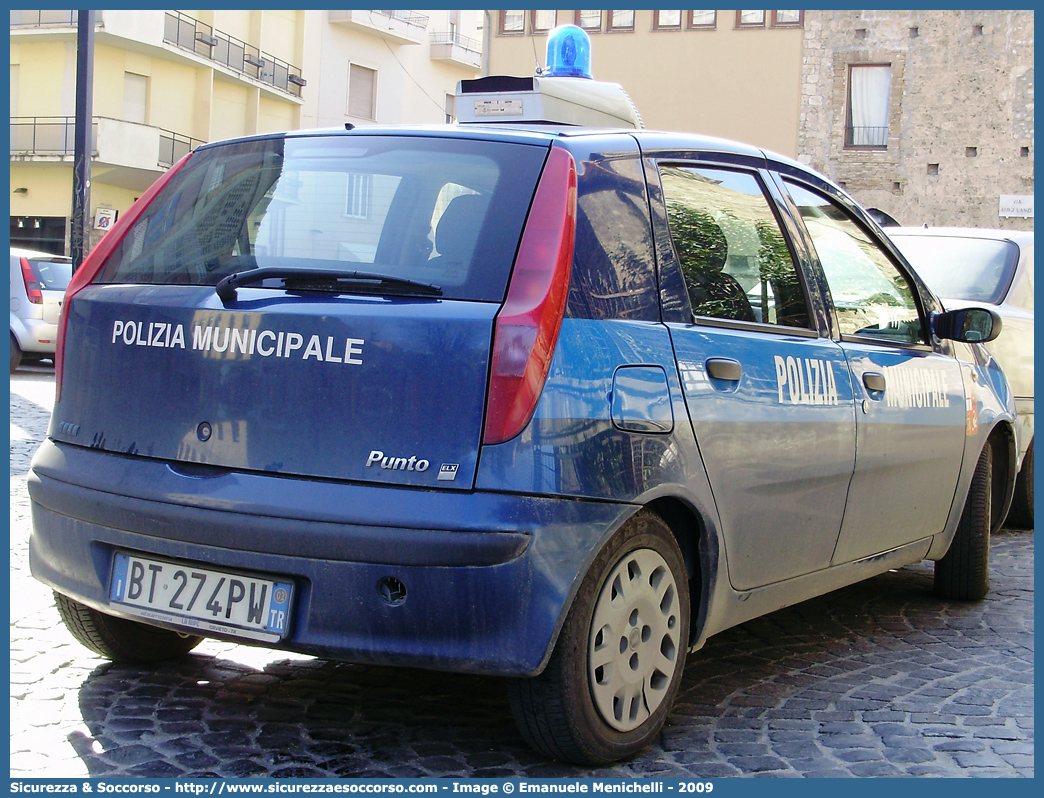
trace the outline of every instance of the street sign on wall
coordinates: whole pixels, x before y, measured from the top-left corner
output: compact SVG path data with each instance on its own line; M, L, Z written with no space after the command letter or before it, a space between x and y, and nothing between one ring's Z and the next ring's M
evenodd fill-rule
M94 229L99 230L108 231L114 224L118 217L118 212L116 209L104 208L97 208L95 214Z
M999 203L999 217L1034 218L1033 204L1034 195L1001 195Z

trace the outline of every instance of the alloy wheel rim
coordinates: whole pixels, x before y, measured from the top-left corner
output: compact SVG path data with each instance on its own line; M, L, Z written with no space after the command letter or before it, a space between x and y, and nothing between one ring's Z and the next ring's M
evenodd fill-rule
M680 633L680 610L678 588L671 570L662 556L652 549L644 548L627 553L613 569L604 583L595 605L588 648L588 672L594 704L603 720L616 731L627 732L639 728L664 701L676 669L681 646Z

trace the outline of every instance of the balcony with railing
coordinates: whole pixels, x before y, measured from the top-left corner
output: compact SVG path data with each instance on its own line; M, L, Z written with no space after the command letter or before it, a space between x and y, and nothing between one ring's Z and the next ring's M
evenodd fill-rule
M306 83L300 69L257 48L178 11L167 11L165 15L163 41L216 63L242 75L269 85L294 97L300 97L302 88Z
M112 31L105 25L107 32L143 43L162 47L161 41L208 60L246 77L299 99L306 82L299 68L179 11L128 13L118 12L103 12L111 15ZM73 34L79 17L76 10L50 10L36 11L10 10L12 36L17 32L40 32L51 36L50 29L57 29L64 34ZM102 12L95 12L97 25L102 27ZM144 28L138 27L144 13L148 20Z
M157 127L103 117L94 117L92 121L92 157L103 163L152 173L163 171L204 141ZM10 153L12 160L29 161L65 160L73 157L75 117L69 116L51 117L10 117Z
M457 32L432 32L430 36L430 57L434 60L446 61L468 67L477 69L481 68L482 46L481 41L461 35Z
M888 127L849 126L846 130L846 136L845 147L860 149L886 149L888 144Z
M10 117L10 153L12 158L39 157L44 158L70 156L74 155L74 136L75 116L49 116L45 117ZM98 120L94 118L92 126L92 156L97 156Z
M376 35L394 44L423 44L429 17L412 11L370 10L329 10L329 19L331 23L342 25Z
M78 18L78 10L12 10L10 12L10 25L12 29L23 29L76 26ZM96 12L96 19L100 19L100 12Z

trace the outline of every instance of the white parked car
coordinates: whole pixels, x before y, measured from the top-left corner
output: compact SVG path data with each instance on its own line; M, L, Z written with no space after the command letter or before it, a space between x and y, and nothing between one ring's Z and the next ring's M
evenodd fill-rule
M971 306L988 307L999 312L1003 320L1002 333L987 346L1006 373L1015 397L1020 437L1020 470L1013 502L1007 521L1012 525L1031 528L1033 524L1033 485L1034 317L1033 232L968 228L889 228L884 231L948 309Z
M58 323L64 294L72 275L71 258L48 253L12 247L10 279L10 365L12 374L24 360L54 358L58 333Z

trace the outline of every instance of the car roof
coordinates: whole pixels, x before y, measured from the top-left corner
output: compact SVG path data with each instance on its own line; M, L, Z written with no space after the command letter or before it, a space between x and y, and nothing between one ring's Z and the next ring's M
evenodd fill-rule
M520 140L534 143L547 142L559 138L593 137L614 135L632 137L649 146L658 149L683 149L734 152L805 167L785 157L737 141L700 134L625 128L595 127L539 123L499 123L483 124L470 123L445 125L371 125L355 127L350 130L340 127L289 131L236 138L235 142L276 138L302 138L340 136L431 136L452 138L504 140ZM198 150L208 149L229 142L225 140L199 145Z
M273 139L304 139L337 136L352 137L369 136L432 137L495 140L523 143L548 144L559 130L558 126L547 126L441 125L367 125L348 129L341 127L287 131L241 137L199 145L195 151L201 151L233 142L251 141Z
M52 259L57 258L65 260L72 260L68 256L58 255L51 253L15 247L10 247L12 257L41 258L48 258Z
M309 129L261 134L200 145L196 149L200 151L234 141L246 141L282 138L301 139L336 136L356 137L363 136L416 136L466 139L547 145L556 140L614 136L627 137L638 141L643 149L689 151L740 155L773 163L792 173L802 173L821 180L822 176L817 174L805 165L786 156L737 141L702 134L627 128L597 127L543 123L517 123L504 122L486 124L476 123L431 125L367 125L347 129L343 127Z
M994 240L1008 240L1018 243L1033 243L1033 231L1025 231L985 228L940 227L889 227L883 229L888 236L905 236L974 238Z

